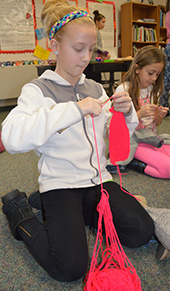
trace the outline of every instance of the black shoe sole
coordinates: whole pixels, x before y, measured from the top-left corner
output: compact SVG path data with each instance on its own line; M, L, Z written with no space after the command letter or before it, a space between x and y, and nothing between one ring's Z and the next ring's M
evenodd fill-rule
M27 198L27 196L25 192L19 192L19 190L17 189L14 190L8 193L1 197L1 198L3 205L8 202L17 197L22 197L20 196Z

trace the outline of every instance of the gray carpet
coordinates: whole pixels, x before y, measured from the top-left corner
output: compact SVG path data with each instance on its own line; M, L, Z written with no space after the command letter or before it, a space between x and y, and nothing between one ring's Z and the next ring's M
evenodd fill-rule
M0 228L1 232L0 241L1 248L0 257L0 290L5 291L30 291L34 290L51 291L55 290L62 291L72 290L77 291L83 290L83 279L72 283L63 283L56 281L49 277L46 273L31 256L23 243L14 239L11 234L5 217L0 210ZM37 156L32 152L22 154L10 155L6 151L0 154L0 197L13 189L17 189L24 191L28 194L38 188L37 179L38 175L36 166L37 164ZM155 259L155 252L158 244L156 241L150 243L146 246L136 249L131 249L124 247L126 254L136 269L137 273L141 280L142 290L147 291L154 291L159 290L166 291L170 290L170 259L161 262ZM143 195L147 200L148 206L157 207L170 207L170 180L163 180L152 178L143 174L138 173L131 170L126 170L126 175L122 175L123 186L128 189L131 193ZM89 263L91 258L95 240L95 236L87 229L87 233L89 245ZM170 133L170 117L166 117L161 125L160 132L165 132ZM0 123L1 123L11 108L0 108ZM113 175L115 181L119 183L119 175ZM37 215L41 220L41 213L37 211Z

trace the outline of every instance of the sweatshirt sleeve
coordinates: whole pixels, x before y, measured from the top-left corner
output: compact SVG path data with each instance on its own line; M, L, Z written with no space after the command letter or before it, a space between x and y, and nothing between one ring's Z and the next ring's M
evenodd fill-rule
M44 97L41 91L36 85L32 84L26 84L22 89L20 97L18 99L18 105L11 111L2 124L2 141L6 149L9 153L26 152L33 150L42 145L53 135L74 124L81 120L81 114L76 105L75 102L72 101L56 104L56 102L50 98L44 98Z
M131 137L137 126L139 122L138 119L136 111L132 102L131 100L131 112L127 115L123 115L125 116L125 120L128 128L129 130L130 137Z

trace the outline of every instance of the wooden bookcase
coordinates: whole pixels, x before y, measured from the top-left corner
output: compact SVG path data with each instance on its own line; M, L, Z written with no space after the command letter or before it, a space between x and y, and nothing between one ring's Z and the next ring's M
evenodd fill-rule
M134 57L134 46L137 50L138 49L146 45L154 45L159 48L159 39L160 27L159 23L158 6L156 5L144 4L136 2L131 1L125 3L121 5L121 56L123 57L130 56ZM153 29L156 33L157 37L155 41L136 41L134 40L133 29L134 26L138 28L144 27L145 29L149 30ZM143 21L143 19L152 19L156 20L154 22L148 21Z

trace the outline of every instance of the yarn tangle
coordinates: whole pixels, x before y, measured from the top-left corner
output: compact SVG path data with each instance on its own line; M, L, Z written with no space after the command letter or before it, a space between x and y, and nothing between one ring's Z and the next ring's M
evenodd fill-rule
M86 284L83 290L86 291L141 291L140 279L136 273L135 269L129 260L124 251L119 240L114 224L109 202L109 195L105 189L103 189L101 173L99 159L95 129L93 115L92 120L94 135L96 150L98 165L100 179L101 185L101 198L99 203L97 206L97 210L99 213L98 228L90 269L85 279ZM120 115L116 113L113 120L113 123L110 124L110 134L117 133L122 137L122 132L117 130L116 131L113 129L115 122L115 118L120 128L124 128L124 124L122 127L123 120ZM104 224L105 232L106 247L104 251L103 246L103 236L102 223ZM122 156L118 154L118 159L114 155L112 161L115 163L120 157L122 161ZM99 254L101 254L101 262L99 259ZM112 150L115 149L115 144L112 148ZM115 135L114 138L118 138ZM121 139L118 137L119 141Z

